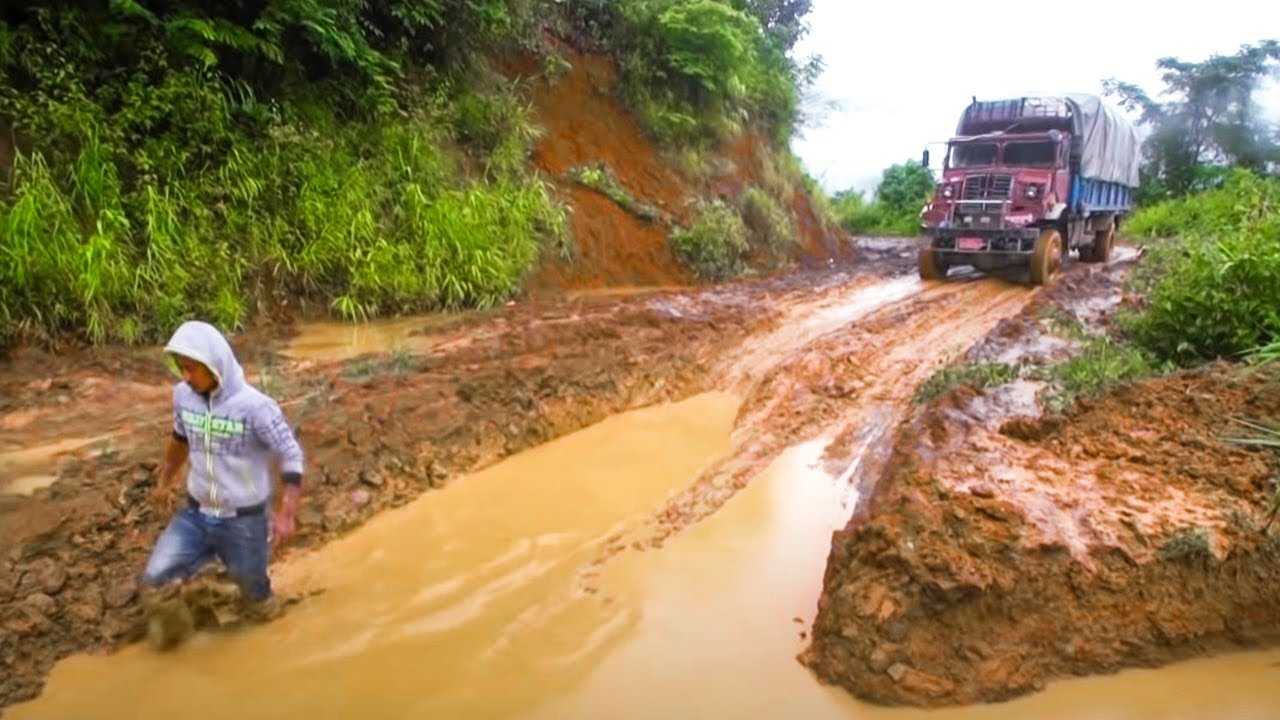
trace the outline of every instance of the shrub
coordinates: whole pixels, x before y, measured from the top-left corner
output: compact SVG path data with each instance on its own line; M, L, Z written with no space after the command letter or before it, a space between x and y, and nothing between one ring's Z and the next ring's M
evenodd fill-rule
M721 200L699 203L697 220L692 228L675 230L671 236L672 247L678 258L695 272L699 278L710 281L720 281L736 277L742 274L746 267L744 256L749 248L746 238L746 228L738 212Z
M1156 357L1187 365L1223 357L1237 357L1280 339L1280 241L1280 179L1263 179L1242 170L1235 170L1222 188L1179 200L1163 203L1138 214L1127 229L1163 235L1176 231L1179 239L1153 244L1149 260L1133 277L1132 288L1148 297L1145 313L1123 315L1119 324Z
M763 250L774 265L779 264L785 261L799 241L798 233L793 219L782 208L773 197L761 189L753 187L748 189L742 196L742 217L751 242Z

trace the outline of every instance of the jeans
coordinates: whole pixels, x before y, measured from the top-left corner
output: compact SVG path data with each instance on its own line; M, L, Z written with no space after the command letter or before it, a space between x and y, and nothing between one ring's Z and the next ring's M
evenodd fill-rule
M269 556L268 514L264 512L249 516L220 518L207 515L190 506L177 513L157 540L143 574L143 582L152 586L165 585L176 580L187 580L216 557L221 560L247 600L254 603L266 600L271 596L271 586L267 571Z

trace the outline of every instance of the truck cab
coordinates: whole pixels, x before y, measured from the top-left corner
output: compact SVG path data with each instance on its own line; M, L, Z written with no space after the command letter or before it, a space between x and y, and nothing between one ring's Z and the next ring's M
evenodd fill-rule
M1109 255L1115 228L1132 203L1130 181L1137 186L1137 143L1130 126L1116 125L1107 143L1084 132L1083 122L1098 115L1100 103L1084 108L1069 99L1022 98L1015 100L975 102L963 113L956 135L948 141L941 176L933 197L921 212L921 222L930 243L920 254L920 274L923 279L943 279L951 266L970 265L983 272L1011 266L1028 266L1033 284L1047 284L1075 248L1084 261L1105 262ZM1093 161L1089 169L1116 170L1095 178L1085 175L1087 153ZM1099 151L1121 155L1120 162L1098 164ZM1122 119L1113 114L1105 118L1113 124Z

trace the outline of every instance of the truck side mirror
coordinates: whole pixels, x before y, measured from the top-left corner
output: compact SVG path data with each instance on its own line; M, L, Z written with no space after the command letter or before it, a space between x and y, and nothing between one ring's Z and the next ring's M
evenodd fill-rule
M921 163L923 168L929 168L930 158L930 154L927 148L923 150Z

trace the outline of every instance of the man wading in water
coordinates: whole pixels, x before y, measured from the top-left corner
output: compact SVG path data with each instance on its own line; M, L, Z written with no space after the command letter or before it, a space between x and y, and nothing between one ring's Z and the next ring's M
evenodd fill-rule
M221 560L239 587L248 618L265 621L280 615L281 607L272 590L267 571L271 543L283 544L293 533L303 470L303 452L278 403L246 382L243 370L225 337L211 325L193 320L179 327L165 348L167 364L182 380L173 390L173 428L156 488L157 500L166 502L184 464L188 465L185 499L154 546L143 575L143 601L148 617L148 639L155 649L170 649L185 640L194 630L193 618L179 587L215 557ZM271 515L273 486L271 470L273 460L278 460L284 489L280 510Z

